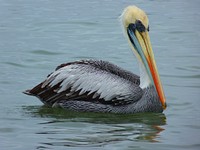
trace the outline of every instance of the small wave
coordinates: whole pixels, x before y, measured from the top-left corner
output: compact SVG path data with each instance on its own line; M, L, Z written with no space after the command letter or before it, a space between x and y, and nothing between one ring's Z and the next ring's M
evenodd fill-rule
M31 51L31 53L39 55L59 55L64 53L56 52L52 52L45 50L35 50Z
M11 66L23 68L28 67L25 65L13 62L5 62L3 63Z
M165 84L166 86L175 87L188 88L198 88L199 90L200 86L198 85L181 85L169 84Z
M81 25L90 26L94 26L99 24L99 22L95 22L85 21L81 21L76 20L72 21L64 22L66 24L76 24L77 26L77 24Z
M183 76L177 75L161 75L164 77L179 78L200 78L200 74L196 74L198 75L181 75Z

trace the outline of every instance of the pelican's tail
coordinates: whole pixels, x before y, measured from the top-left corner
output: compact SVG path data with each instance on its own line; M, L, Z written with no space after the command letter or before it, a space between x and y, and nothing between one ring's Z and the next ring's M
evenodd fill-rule
M26 90L21 93L23 93L27 95L32 95L33 97L33 95L30 91L32 90Z

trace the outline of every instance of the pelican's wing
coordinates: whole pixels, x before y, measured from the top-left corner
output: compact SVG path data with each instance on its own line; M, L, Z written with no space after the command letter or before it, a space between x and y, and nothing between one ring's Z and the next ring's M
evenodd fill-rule
M52 105L60 100L73 100L97 102L108 104L117 105L121 105L131 103L139 100L143 94L142 89L137 85L139 77L135 75L120 69L120 68L115 66L115 65L107 67L107 69L102 67L108 62L99 61L95 61L89 60L91 61L81 61L70 63L64 64L58 67L53 73L48 76L46 80L35 87L31 90L27 91L28 94L34 95L41 99L46 104ZM124 73L122 76L122 72Z

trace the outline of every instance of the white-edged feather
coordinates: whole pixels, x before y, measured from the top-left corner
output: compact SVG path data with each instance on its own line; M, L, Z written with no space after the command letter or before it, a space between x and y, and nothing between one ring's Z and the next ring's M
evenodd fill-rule
M110 101L113 99L118 100L118 102L126 98L125 102L127 101L131 101L131 100L135 101L137 99L130 99L135 97L140 97L140 93L135 93L138 95L136 96L132 95L134 90L139 91L141 90L139 86L137 85L134 86L131 82L120 77L115 74L113 74L104 70L102 70L88 64L72 64L61 68L52 73L45 81L42 86L44 87L47 86L53 87L59 84L59 86L58 90L56 90L57 93L66 92L66 94L70 94L66 91L73 93L78 92L80 96L84 94L88 95L93 94L93 99L97 98L98 97L105 100L106 101Z

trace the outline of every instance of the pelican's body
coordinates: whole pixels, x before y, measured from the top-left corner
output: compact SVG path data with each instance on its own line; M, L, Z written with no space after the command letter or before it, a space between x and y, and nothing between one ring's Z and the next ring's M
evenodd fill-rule
M25 92L27 94L36 96L46 105L53 107L61 107L67 109L76 111L99 112L124 113L151 112L162 112L166 107L164 94L152 51L148 33L149 28L147 15L142 10L134 6L129 6L124 11L122 15L122 23L124 27L125 35L127 35L128 41L139 62L140 68L140 77L134 74L108 62L95 60L85 60L72 62L63 64L57 67L55 71L48 76L47 79L36 86L32 89Z

